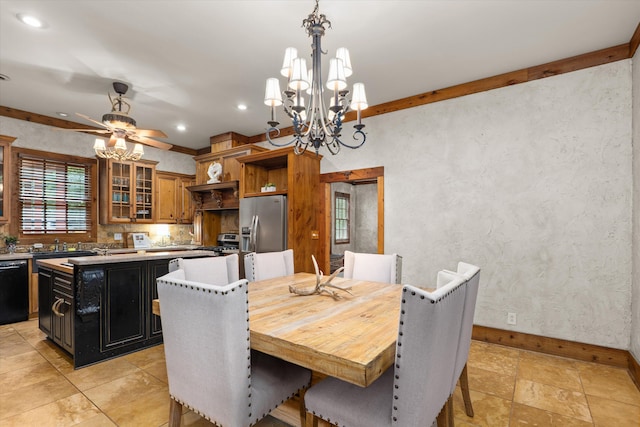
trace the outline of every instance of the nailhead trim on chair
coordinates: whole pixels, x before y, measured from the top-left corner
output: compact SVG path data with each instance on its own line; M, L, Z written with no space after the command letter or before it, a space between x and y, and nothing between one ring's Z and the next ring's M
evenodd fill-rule
M188 408L207 420L211 422L216 426L222 426L209 417L203 414L196 409L178 399L171 395L172 398L184 406ZM187 288L193 290L197 289L191 285L177 284L159 279L166 284ZM205 292L223 295L227 295L230 291L221 292L215 290L198 288ZM249 382L248 386L248 390L251 390L251 366L250 363L248 367L249 373L248 378ZM249 401L248 409L249 407L248 418L250 419L252 415L250 408L251 406L251 394L250 391L248 395ZM250 331L247 327L247 342L250 342ZM248 359L250 362L250 344L248 344L247 350L249 353ZM247 324L249 321L248 315L249 311L247 307L246 314L247 312ZM244 291L248 296L248 286ZM238 288L244 287L244 284L240 284ZM231 291L235 293L235 287ZM256 424L253 423L249 425ZM262 418L264 418L265 414Z
M248 394L249 400L248 409L249 407L248 417L250 421L252 416L251 407L251 366L250 329L251 328L247 327L247 349L248 353L247 360L250 362L248 367L249 373L248 377L249 382L248 387L249 392ZM170 394L172 399L196 413L217 427L224 427L213 420L208 416L202 413L174 396ZM268 412L264 414L254 422L250 422L250 427L256 424L268 415L269 412L277 407L307 388L308 386L300 388L281 401L280 403L270 408ZM169 282L159 279L161 281L166 284L197 290L193 286ZM214 290L213 294L227 295L229 291L221 292ZM249 310L247 306L246 312L247 318L247 325L249 322ZM204 292L212 293L212 290L208 289L201 289ZM245 292L248 296L248 285ZM245 285L242 284L237 287L241 288ZM235 292L235 287L230 291Z
M429 302L433 304L442 300L455 291L462 288L461 286L453 289L440 297L436 300L429 300ZM401 309L401 318L399 322L400 326L398 336L403 337L403 332L402 327L404 324L402 317L405 313L405 309ZM400 338L398 338L397 343L397 347L396 360L401 359L400 349L402 342ZM392 415L392 421L397 422L398 420L396 415ZM397 406L393 405L392 413L397 412ZM397 390L399 389L399 385L394 383L394 389ZM399 400L398 395L394 393L394 400ZM420 295L420 300L425 300L425 295ZM411 290L411 296L415 296L416 292ZM396 362L395 368L400 368L400 364ZM406 299L403 297L402 302L403 306L406 302ZM407 288L403 288L403 293L407 292ZM399 375L395 374L395 379L399 379ZM443 405L440 410L445 406Z
M256 265L255 252L253 252L246 255L245 254L245 258L247 257L251 258L251 268L252 280L254 281L256 280L256 276L255 265Z

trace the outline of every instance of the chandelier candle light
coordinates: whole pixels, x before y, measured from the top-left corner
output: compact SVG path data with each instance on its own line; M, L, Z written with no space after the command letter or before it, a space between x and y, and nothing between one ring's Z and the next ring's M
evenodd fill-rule
M100 138L96 138L93 148L97 156L106 159L112 159L120 161L135 161L140 159L144 153L143 146L139 143L135 143L133 150L128 150L124 138L117 138L114 147L106 147L104 140Z
M336 58L330 59L326 87L333 92L327 110L323 96L324 90L321 71L321 40L326 28L331 28L331 24L325 15L319 14L318 0L316 4L312 13L303 21L302 25L312 39L312 68L307 70L306 59L297 57L297 50L291 47L286 49L281 75L288 78L283 102L278 79L270 78L266 80L265 104L271 108L271 117L268 123L269 127L266 134L267 140L274 146L282 147L293 143L295 154L303 154L311 145L317 154L322 146L326 146L331 154L337 154L342 146L354 149L361 147L367 139L363 130L364 126L361 122L361 111L368 107L363 83L354 83L353 88L353 96L349 101L346 78L353 74L348 50L344 48L337 49ZM281 105L293 122L294 138L286 143L278 144L272 140L271 133L275 132L274 138L280 136L279 123L276 119L276 107ZM345 114L350 110L357 110L357 121L353 135L354 145L345 144L341 139L342 126ZM305 108L305 94L310 95Z

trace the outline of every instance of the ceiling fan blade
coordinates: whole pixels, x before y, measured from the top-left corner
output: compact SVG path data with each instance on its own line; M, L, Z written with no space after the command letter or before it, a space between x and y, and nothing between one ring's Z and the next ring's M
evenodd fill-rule
M152 139L144 136L136 135L127 135L131 140L137 142L157 148L165 150L171 149L174 145L163 142Z
M136 135L146 137L165 138L169 138L168 137L164 132L160 130L148 129L136 129L135 132Z
M57 130L66 131L87 132L92 132L102 134L107 134L112 132L111 130L107 129L76 129L58 128L54 129Z
M100 126L107 129L109 128L104 124L101 122L97 121L93 119L88 116L79 113L75 113L79 116Z

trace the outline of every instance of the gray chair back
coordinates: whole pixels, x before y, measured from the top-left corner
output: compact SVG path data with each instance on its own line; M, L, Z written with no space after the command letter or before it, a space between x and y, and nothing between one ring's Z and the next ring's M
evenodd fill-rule
M290 275L294 274L294 253L292 248L281 252L256 253L254 252L244 255L245 277L249 282L263 280Z
M306 409L313 415L315 424L318 417L339 426L366 427L387 427L392 425L401 427L431 425L445 405L450 405L450 387L454 370L466 290L464 279L458 275L451 274L447 277L442 277L442 286L432 293L410 285L403 286L400 316L394 364L369 386L364 388L330 377L316 384L308 390L305 396Z
M402 257L396 253L390 254L381 254L357 253L349 251L344 251L344 269L343 276L349 279L364 280L388 283L393 283L400 284L402 277Z
M456 278L432 293L409 285L403 286L400 323L396 351L392 412L392 424L400 426L414 426L428 424L437 417L440 411L449 398L459 340L466 289L463 278Z
M455 388L456 382L465 366L467 362L471 343L474 315L479 287L480 271L480 267L459 261L456 273L463 276L466 282L466 291L465 304L461 328L460 341L457 353L456 362L454 383L452 385L452 393Z
M246 425L251 413L250 402L251 379L248 316L247 281L242 279L222 287L173 278L182 276L180 269L157 279L158 291L162 313L163 334L170 395L176 400L223 425Z
M231 254L226 256L195 258L177 258L169 262L169 272L179 269L184 270L185 278L187 280L214 285L225 285L239 280L239 258L237 254Z
M181 406L185 405L203 416L215 425L241 427L250 427L279 405L308 386L311 376L310 371L263 353L252 353L250 346L248 283L245 279L219 286L185 280L185 271L178 269L157 279L158 293L161 306L165 356L170 397Z

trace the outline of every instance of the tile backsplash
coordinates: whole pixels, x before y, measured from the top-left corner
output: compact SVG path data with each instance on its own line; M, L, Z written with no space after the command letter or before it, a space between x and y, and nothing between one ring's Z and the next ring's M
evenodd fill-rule
M181 245L187 245L191 243L193 227L191 224L112 224L108 225L98 225L98 242L83 242L79 243L70 238L68 241L60 238L60 251L65 242L71 247L84 250L88 250L95 247L110 248L120 248L127 247L125 240L128 233L141 232L147 233L151 241L158 246ZM19 241L15 252L28 252L32 245L21 245ZM0 226L0 236L9 233L9 227L7 223ZM7 253L8 251L3 241L0 241L0 253ZM48 244L44 244L42 251L53 250L53 245ZM121 237L117 241L116 237Z

